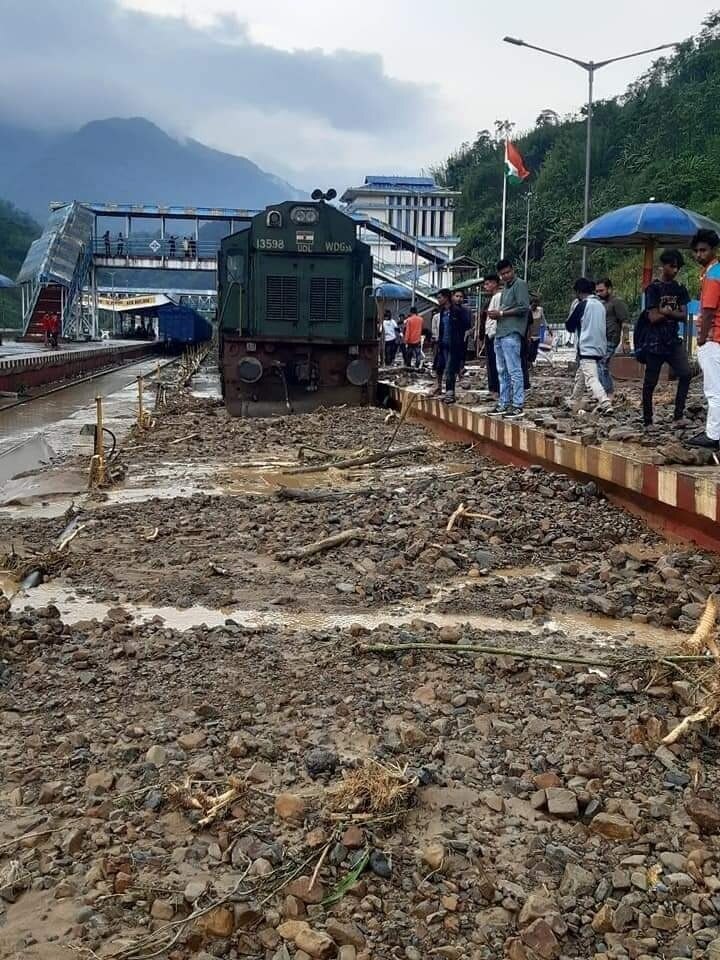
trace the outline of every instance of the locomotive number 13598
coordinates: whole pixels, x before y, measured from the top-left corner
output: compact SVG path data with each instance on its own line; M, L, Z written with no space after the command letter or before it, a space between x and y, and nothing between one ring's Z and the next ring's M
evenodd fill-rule
M283 250L285 246L285 242L284 239L272 238L265 238L259 237L256 241L257 250Z

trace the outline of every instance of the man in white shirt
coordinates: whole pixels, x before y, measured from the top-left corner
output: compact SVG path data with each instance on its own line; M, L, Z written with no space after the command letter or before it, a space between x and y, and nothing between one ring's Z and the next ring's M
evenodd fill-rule
M565 327L569 332L577 334L577 369L572 392L569 402L570 409L575 413L579 412L585 392L588 392L596 402L598 412L603 415L612 414L612 404L601 381L599 367L607 352L606 314L604 305L594 293L595 287L594 282L582 276L575 283L574 290L576 297Z
M501 295L500 280L498 274L490 274L484 278L483 291L490 299L485 311L484 338L488 384L488 390L496 399L499 393L499 384L494 345L494 340L497 329L497 319L487 315L492 311L499 312Z
M390 310L385 310L383 320L384 348L384 357L386 366L391 366L394 364L398 346L398 326L396 322L393 318Z

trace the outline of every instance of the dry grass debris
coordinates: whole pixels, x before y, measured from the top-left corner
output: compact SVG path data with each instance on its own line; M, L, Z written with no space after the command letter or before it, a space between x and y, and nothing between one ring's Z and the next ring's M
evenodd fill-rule
M29 887L31 882L31 876L28 871L24 868L21 862L17 860L11 860L0 869L0 898L9 902L14 902L15 896Z
M357 821L395 821L402 817L414 801L419 781L417 777L409 774L407 764L403 766L391 762L383 763L370 757L360 766L345 773L343 781L331 791L331 815L334 820L349 819Z
M38 572L45 576L51 576L56 574L68 564L67 554L56 549L29 554L25 556L20 554L12 547L10 552L0 556L0 569L11 572L20 583L33 572Z
M231 776L228 781L228 786L223 792L213 794L208 793L199 785L188 779L181 783L171 783L166 786L165 791L168 801L180 809L200 811L203 815L198 822L198 826L206 826L225 816L232 805L239 800L246 790L246 782L239 777Z

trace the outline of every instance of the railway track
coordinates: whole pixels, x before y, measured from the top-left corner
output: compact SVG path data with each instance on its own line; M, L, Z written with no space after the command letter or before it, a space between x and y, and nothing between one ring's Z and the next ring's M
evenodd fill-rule
M83 423L95 422L95 398L98 394L104 398L106 424L122 433L135 417L137 404L135 383L138 376L149 378L158 371L178 363L178 356L160 362L146 359L115 365L87 376L57 384L52 388L19 400L0 410L0 484L53 460L57 454L81 449L84 442L81 432Z

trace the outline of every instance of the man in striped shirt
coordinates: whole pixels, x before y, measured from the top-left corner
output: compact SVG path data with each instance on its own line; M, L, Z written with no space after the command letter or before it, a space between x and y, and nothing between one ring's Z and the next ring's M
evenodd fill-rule
M703 375L703 386L708 408L705 431L688 441L689 445L717 451L720 447L720 264L717 257L717 250L720 240L717 233L710 229L700 229L694 237L691 245L696 260L703 269L700 302L701 311L697 334L697 356Z

